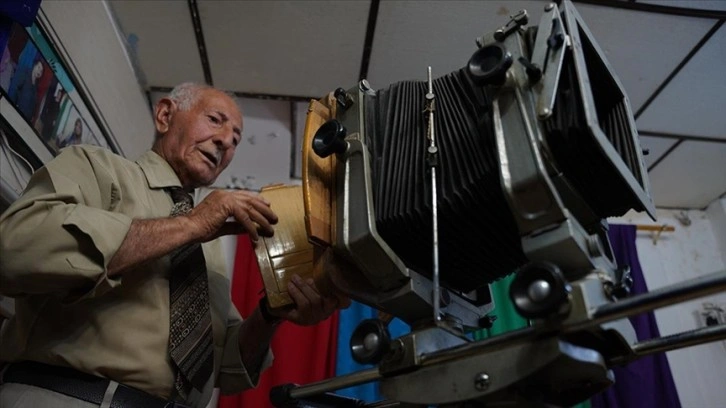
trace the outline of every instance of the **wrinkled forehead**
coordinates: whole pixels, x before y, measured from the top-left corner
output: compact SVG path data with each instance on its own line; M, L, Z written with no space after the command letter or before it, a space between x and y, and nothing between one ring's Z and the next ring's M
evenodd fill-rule
M227 94L221 91L214 89L207 89L202 92L198 101L199 106L203 109L208 110L212 110L220 112L224 114L234 122L241 128L242 126L242 116L241 109L237 101Z

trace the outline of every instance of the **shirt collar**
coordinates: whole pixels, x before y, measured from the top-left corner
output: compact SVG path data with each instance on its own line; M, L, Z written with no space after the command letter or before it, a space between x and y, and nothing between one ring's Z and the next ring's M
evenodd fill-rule
M136 162L139 165L146 177L149 187L153 189L173 187L182 187L178 177L166 160L164 159L154 151L149 150L137 159Z

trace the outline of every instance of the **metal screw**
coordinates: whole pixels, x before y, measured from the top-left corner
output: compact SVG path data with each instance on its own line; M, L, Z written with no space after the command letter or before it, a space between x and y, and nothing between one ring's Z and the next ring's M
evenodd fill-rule
M402 341L400 339L396 339L395 341L391 343L390 348L390 360L394 361L402 359L404 355L404 349Z
M488 389L490 384L490 378L488 374L483 372L482 373L478 373L475 378L475 388L480 391L484 391Z
M545 6L545 11L548 12L552 10L554 8L555 4L553 3L549 3L549 4Z
M548 108L544 107L546 108L541 108L538 112L539 119L546 119L550 117L552 113L552 111Z

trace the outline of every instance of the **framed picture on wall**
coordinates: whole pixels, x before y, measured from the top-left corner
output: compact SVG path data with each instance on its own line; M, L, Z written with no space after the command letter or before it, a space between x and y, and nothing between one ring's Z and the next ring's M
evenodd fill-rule
M63 148L73 144L89 144L101 146L116 151L111 146L86 107L73 82L51 46L36 24L26 28L18 24L14 23L0 61L0 88L3 97L9 101L51 152L54 156Z

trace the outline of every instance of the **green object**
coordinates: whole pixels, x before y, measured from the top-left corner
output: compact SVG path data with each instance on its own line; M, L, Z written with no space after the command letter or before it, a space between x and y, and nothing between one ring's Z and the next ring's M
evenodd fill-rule
M494 302L495 306L493 313L496 318L491 328L479 330L473 333L474 340L480 340L529 326L528 320L520 316L515 309L509 297L509 288L515 275L510 273L510 275L492 284L491 285L492 298ZM590 408L591 404L588 400L572 407L573 408Z
M474 338L478 340L518 329L523 328L528 326L528 320L520 316L516 311L513 304L510 300L508 294L510 285L516 275L512 274L496 282L491 285L492 298L495 304L495 308L493 313L496 319L490 329L485 329L474 332Z

